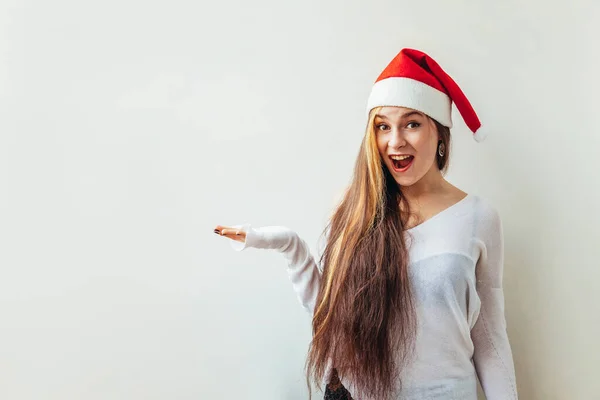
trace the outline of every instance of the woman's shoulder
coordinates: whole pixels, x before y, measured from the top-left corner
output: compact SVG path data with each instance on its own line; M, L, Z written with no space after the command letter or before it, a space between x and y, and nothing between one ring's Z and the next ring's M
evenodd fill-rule
M502 219L499 211L493 200L477 194L473 193L469 195L472 201L472 210L474 214L474 221L477 227L476 231L480 237L480 235L496 234L502 230Z
M495 218L499 218L499 211L493 200L483 196L476 193L470 193L469 195L473 201L475 208L479 215L484 217Z
M461 209L458 215L463 215L466 213L472 213L479 217L477 218L490 219L498 218L499 214L497 208L492 201L475 192L463 190L457 187L452 185L443 196L444 198L445 207L450 209L454 207Z

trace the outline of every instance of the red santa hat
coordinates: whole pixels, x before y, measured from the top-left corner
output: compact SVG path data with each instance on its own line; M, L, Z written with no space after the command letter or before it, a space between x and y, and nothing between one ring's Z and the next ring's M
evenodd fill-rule
M367 113L377 106L400 106L421 111L445 126L452 128L451 111L453 101L466 124L473 133L474 139L478 142L484 141L486 134L480 128L481 124L474 110L463 92L451 77L429 56L419 50L404 48L398 54L388 65L377 79L371 91L368 101Z

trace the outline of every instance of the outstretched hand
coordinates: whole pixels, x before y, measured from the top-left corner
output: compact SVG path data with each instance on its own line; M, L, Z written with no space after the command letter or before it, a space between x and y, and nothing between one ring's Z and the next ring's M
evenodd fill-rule
M241 229L230 227L225 226L217 225L214 231L217 234L239 242L245 242L246 237L246 233Z

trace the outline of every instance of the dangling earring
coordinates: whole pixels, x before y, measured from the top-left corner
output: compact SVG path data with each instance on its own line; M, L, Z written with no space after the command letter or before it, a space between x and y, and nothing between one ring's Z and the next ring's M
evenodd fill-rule
M438 147L438 153L440 157L443 157L445 153L445 147L444 143L440 140Z

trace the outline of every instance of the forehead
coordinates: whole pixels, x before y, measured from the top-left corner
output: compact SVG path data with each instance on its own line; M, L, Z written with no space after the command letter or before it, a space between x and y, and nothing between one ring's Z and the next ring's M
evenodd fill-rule
M424 116L424 114L416 110L410 108L395 106L383 106L375 115L390 119L398 119L409 116Z

